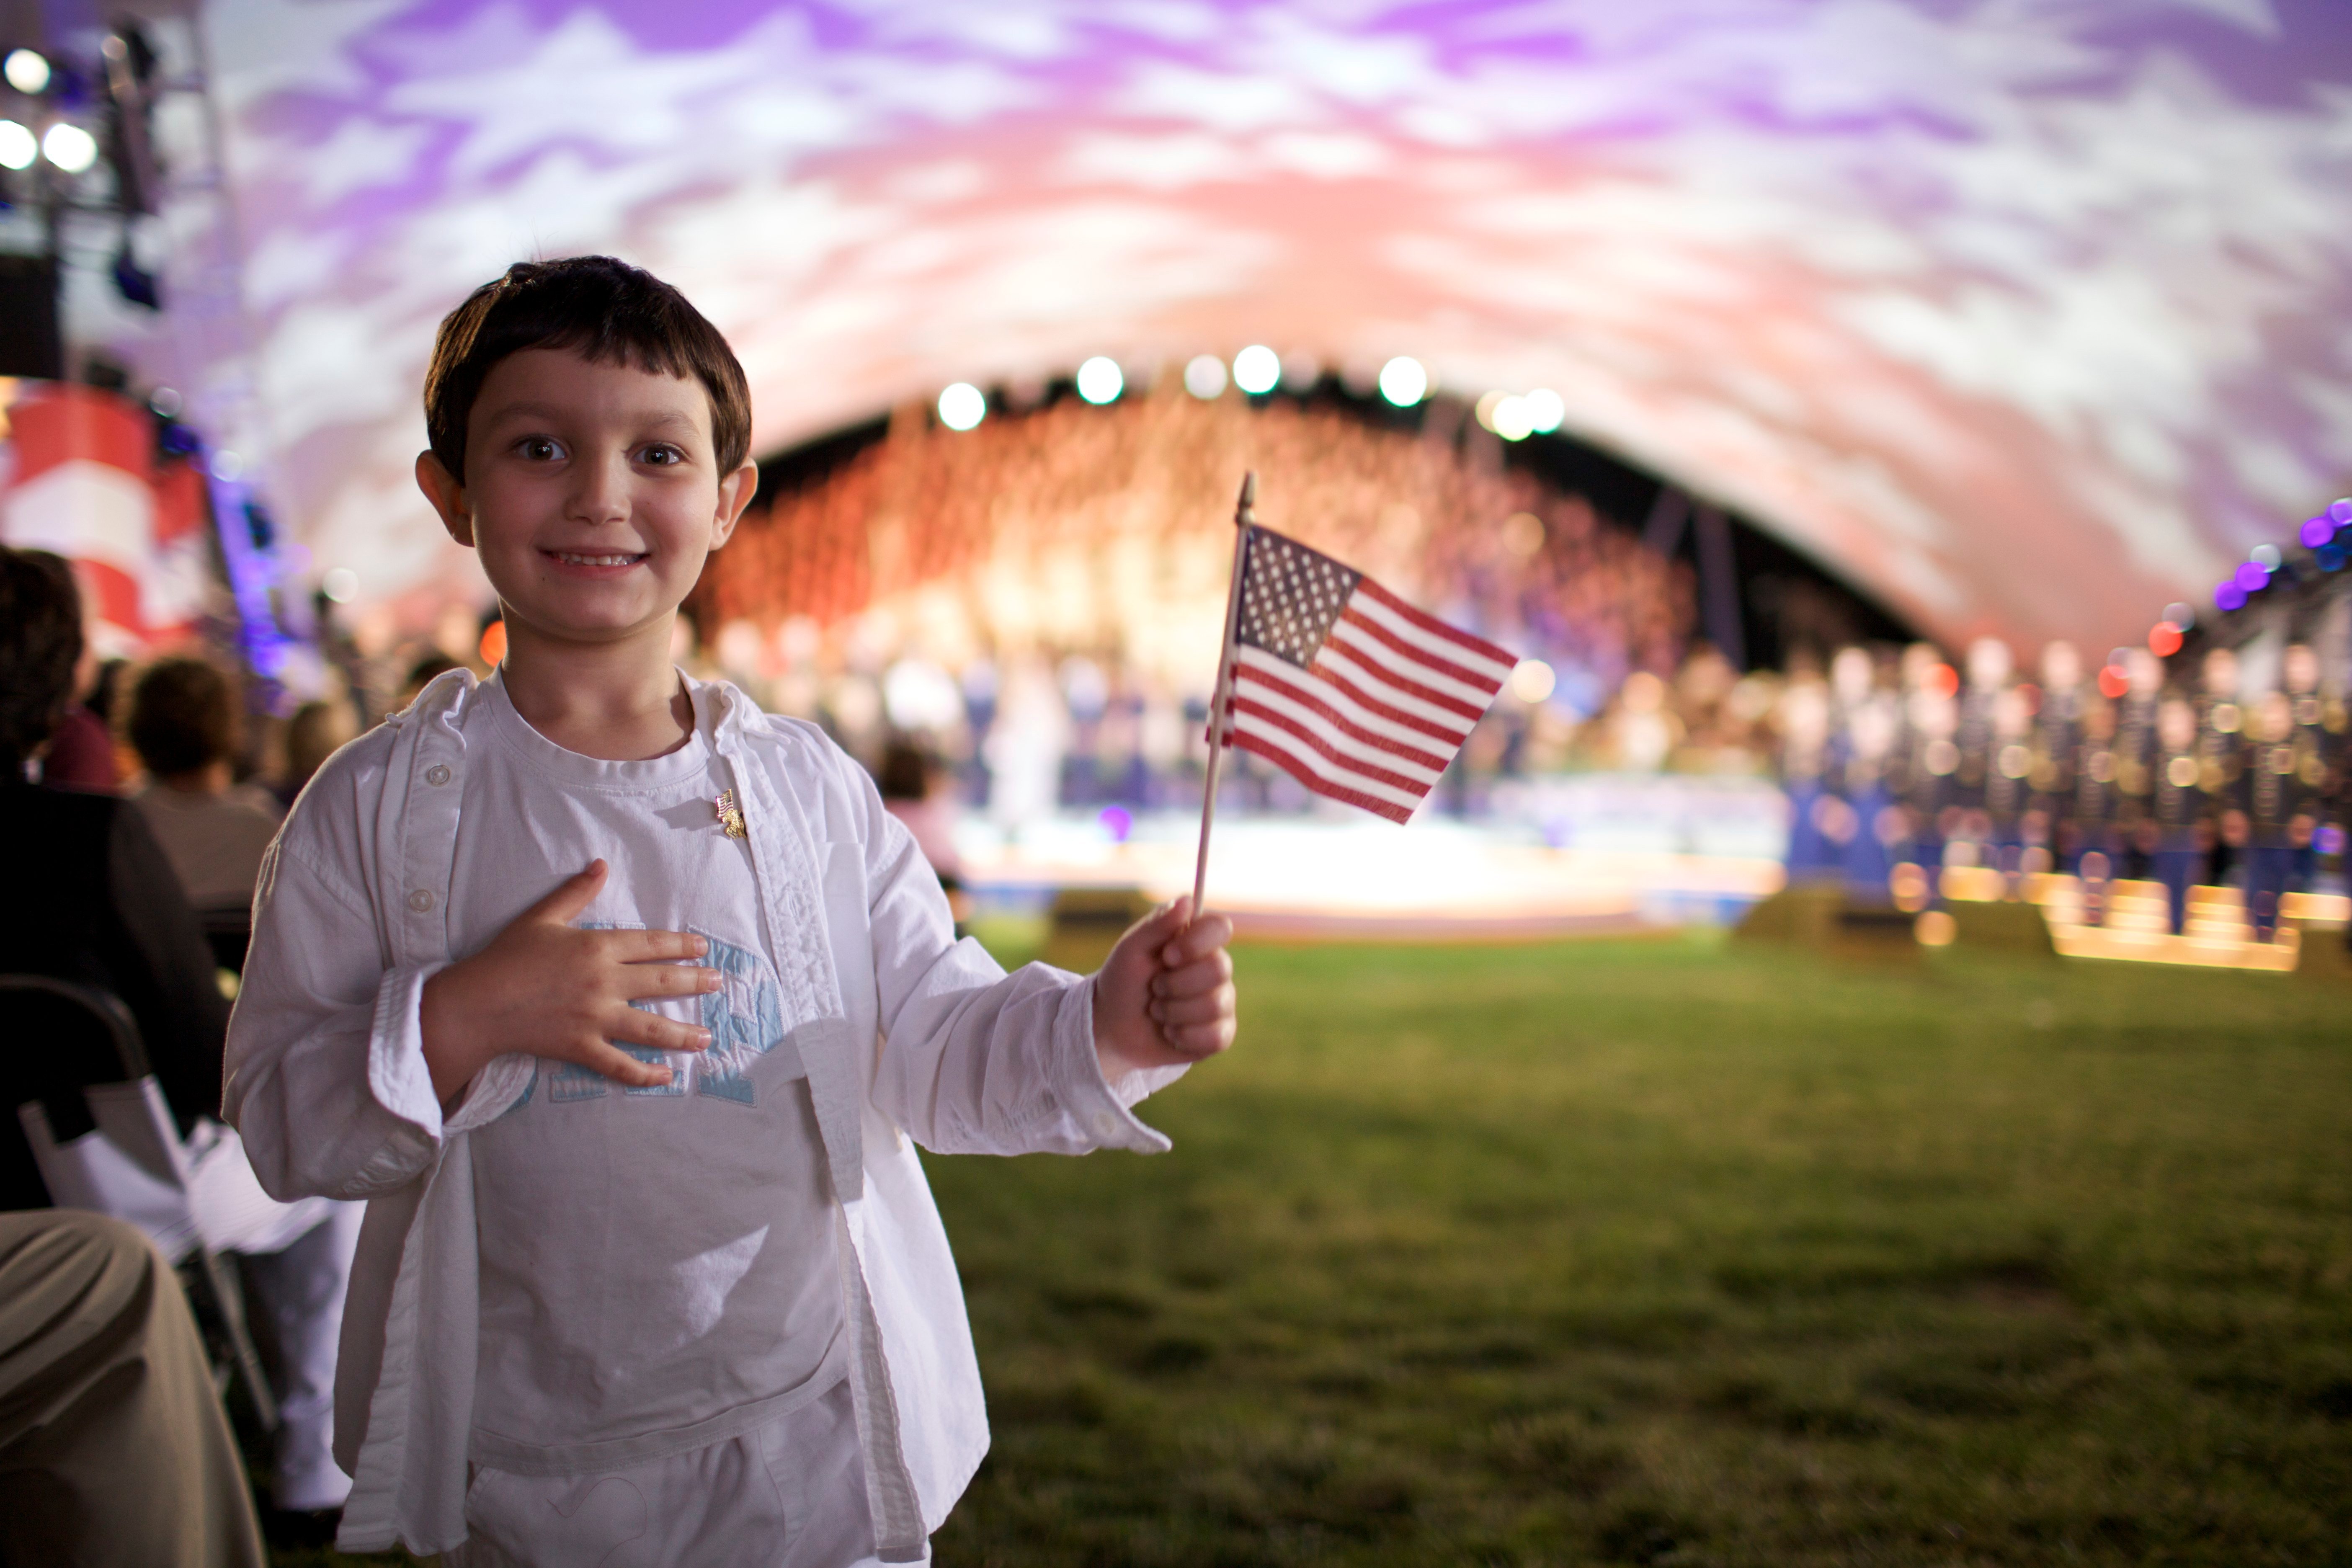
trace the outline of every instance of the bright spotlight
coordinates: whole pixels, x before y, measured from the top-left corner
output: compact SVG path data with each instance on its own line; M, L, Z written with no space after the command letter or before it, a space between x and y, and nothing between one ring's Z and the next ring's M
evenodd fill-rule
M1504 439L1516 442L1524 439L1532 433L1533 426L1526 397L1507 395L1498 401L1492 411L1491 421L1494 431Z
M38 153L38 142L31 131L17 121L0 120L0 166L11 170L21 170L30 166Z
M938 400L937 410L940 422L956 431L967 431L978 426L985 416L987 410L985 395L972 384L959 382L943 390Z
M1183 374L1183 382L1187 391L1198 399L1212 400L1221 395L1226 386L1227 374L1223 362L1215 355L1203 353L1195 357L1186 364Z
M334 567L326 572L321 578L321 591L330 601L338 604L349 604L357 594L359 581L355 572L346 567Z
M96 160L98 147L94 137L79 126L61 121L49 126L42 141L42 151L49 162L68 174L79 174L88 169Z
M1380 373L1379 386L1383 397L1397 407L1410 407L1421 401L1427 393L1429 383L1426 371L1417 360L1408 356L1398 356L1386 363Z
M1233 378L1235 385L1244 394L1255 395L1271 392L1282 379L1281 358L1270 348L1257 343L1244 348L1235 357L1233 365Z
M1531 432L1548 434L1557 431L1565 415L1564 402L1558 394L1549 389L1539 388L1526 394L1523 401L1528 412Z
M29 95L42 93L50 83L52 73L49 61L35 49L19 47L9 52L0 68L9 85L20 92Z
M1117 399L1124 389L1123 374L1118 365L1108 357L1097 355L1086 360L1077 370L1076 380L1076 389L1083 399L1093 405L1106 405Z
M1525 658L1517 663L1507 680L1512 695L1522 702L1531 705L1541 702L1551 695L1557 685L1556 672L1548 662L1534 658Z

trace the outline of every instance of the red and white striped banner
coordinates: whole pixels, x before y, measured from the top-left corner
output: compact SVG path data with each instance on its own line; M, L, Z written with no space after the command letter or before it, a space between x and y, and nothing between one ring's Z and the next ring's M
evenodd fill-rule
M1423 613L1350 567L1255 524L1247 529L1223 740L1273 762L1316 792L1402 823L1418 808L1484 714L1517 661L1508 651Z

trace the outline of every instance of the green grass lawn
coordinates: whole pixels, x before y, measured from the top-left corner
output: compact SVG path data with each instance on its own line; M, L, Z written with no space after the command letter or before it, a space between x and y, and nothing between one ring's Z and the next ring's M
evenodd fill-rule
M992 1456L935 1545L942 1568L982 1564L2352 1563L2352 990L2287 978L1944 955L1914 972L1876 972L1705 938L1494 948L1258 947L1242 952L1243 1044L1144 1109L1178 1143L1169 1157L927 1159L965 1278L996 1431Z
M1242 953L1243 1044L1145 1108L1178 1145L1169 1157L928 1159L967 1283L996 1434L992 1456L935 1545L941 1564L1420 1563L2352 1563L2352 993L2305 981L2085 963L1948 960L1909 973L1849 969L1789 952L1680 940L1495 948L1255 948Z

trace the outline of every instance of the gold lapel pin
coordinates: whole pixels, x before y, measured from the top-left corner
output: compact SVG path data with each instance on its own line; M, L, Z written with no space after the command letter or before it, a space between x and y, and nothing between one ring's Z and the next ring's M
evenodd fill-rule
M740 839L748 837L744 816L738 805L734 790L727 790L715 797L714 805L718 820L727 837Z

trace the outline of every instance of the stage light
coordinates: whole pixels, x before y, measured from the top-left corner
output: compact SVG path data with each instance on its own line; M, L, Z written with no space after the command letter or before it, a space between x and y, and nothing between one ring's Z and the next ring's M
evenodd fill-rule
M1113 402L1120 395L1124 386L1123 374L1118 363L1105 355L1088 358L1078 369L1076 379L1076 389L1083 399L1091 404L1098 405Z
M334 567L326 572L321 578L321 591L330 601L338 604L348 604L356 595L359 580L355 572L346 567Z
M1557 431L1565 415L1564 402L1558 394L1549 389L1538 388L1525 395L1523 401L1528 411L1530 429L1534 433L1550 434Z
M1493 413L1493 429L1503 439L1515 442L1524 440L1534 430L1532 420L1525 397L1510 395L1503 398L1496 405Z
M1409 356L1398 356L1386 363L1380 373L1379 387L1384 398L1397 407L1410 407L1422 401L1428 390L1429 379L1426 372L1418 361Z
M2249 553L2249 562L2262 568L2266 574L2276 571L2282 563L2283 555L2275 545L2265 542L2256 545Z
M2336 525L2329 516L2323 512L2305 521L2298 530L2298 539L2305 547L2315 549L2332 541Z
M1541 702L1551 695L1557 685L1557 673L1548 662L1534 658L1524 658L1515 666L1508 678L1507 683L1511 694L1523 703L1532 705Z
M1227 384L1227 374L1224 363L1215 355L1204 353L1194 357L1186 364L1183 374L1183 383L1187 391L1199 400L1213 400L1222 395Z
M27 95L37 95L45 90L50 83L52 72L49 61L35 49L20 47L10 51L0 64L0 70L10 86Z
M12 170L21 170L29 167L38 153L38 142L32 132L15 121L0 120L0 166Z
M2149 650L2160 658L2168 658L2178 652L2182 645L2183 639L2180 628L2169 622L2158 622L2151 630L2146 642Z
M2232 580L2240 589L2249 594L2259 591L2268 584L2270 574L2260 563L2250 560L2240 564L2233 574Z
M2218 585L2213 594L2213 599L2217 607L2224 612L2233 612L2243 607L2247 601L2247 593L2233 577Z
M2101 668L2096 679L2097 688L2102 696L2110 700L2117 700L2124 697L2129 689L2128 678L2125 670L2116 665L2110 664Z
M1280 357L1270 348L1257 343L1242 349L1233 361L1233 379L1235 385L1245 395L1257 395L1272 392L1283 377Z
M87 131L68 121L60 121L52 124L43 137L42 151L50 163L68 174L79 174L89 168L96 159L98 151L97 142Z
M944 389L938 399L937 411L941 423L956 431L968 431L977 426L985 417L987 407L985 395L975 386L968 383L959 382Z
M221 449L213 453L209 466L213 478L225 482L234 482L243 474L244 465L241 456L234 450Z

